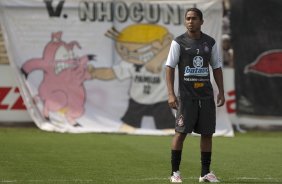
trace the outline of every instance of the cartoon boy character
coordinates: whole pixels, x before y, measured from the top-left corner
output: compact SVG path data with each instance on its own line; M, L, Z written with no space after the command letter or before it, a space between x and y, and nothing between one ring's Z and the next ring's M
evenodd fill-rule
M87 55L80 57L75 57L73 50L75 46L81 48L78 42L74 41L67 43L61 40L62 32L52 33L52 39L45 47L42 58L34 58L27 61L22 66L21 70L26 76L30 73L36 70L43 70L43 79L39 86L39 98L44 102L43 111L44 118L49 118L49 112L57 112L64 115L64 116L69 123L74 126L82 126L75 120L84 114L84 107L86 95L83 83L86 80L91 79L91 75L87 70L87 65L88 61L93 59L94 55Z
M123 80L129 78L131 79L131 83L129 91L130 99L127 111L122 118L123 124L120 131L133 131L137 128L141 128L141 121L144 116L149 116L153 117L157 129L170 129L174 127L174 117L167 103L167 96L165 86L165 69L164 65L170 46L173 37L165 27L159 25L145 24L138 24L134 25L130 25L119 32L113 28L105 34L107 36L114 40L116 50L122 59L123 61L118 65L114 66L111 68L92 68L91 74L93 78L104 80L109 80L116 79Z

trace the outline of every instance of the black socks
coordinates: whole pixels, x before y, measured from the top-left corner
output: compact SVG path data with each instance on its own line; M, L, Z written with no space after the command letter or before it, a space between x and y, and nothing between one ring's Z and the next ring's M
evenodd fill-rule
M201 177L202 177L210 172L211 155L211 152L201 152Z
M211 152L201 152L201 177L202 177L207 174L210 173L211 156ZM171 150L171 164L172 170L171 175L173 175L173 172L179 171L180 164L181 160L182 150Z
M182 150L171 150L171 162L172 170L171 175L173 175L173 172L179 171L179 168L181 160Z

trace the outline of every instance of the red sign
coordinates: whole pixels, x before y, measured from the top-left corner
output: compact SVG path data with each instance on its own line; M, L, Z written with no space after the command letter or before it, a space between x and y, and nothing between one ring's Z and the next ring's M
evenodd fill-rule
M20 94L18 87L0 87L0 110L26 110L26 108L24 104L23 100ZM15 93L18 97L13 100L15 101L9 101L9 103L4 103L4 100L7 99L8 95L11 95L9 94L15 95Z

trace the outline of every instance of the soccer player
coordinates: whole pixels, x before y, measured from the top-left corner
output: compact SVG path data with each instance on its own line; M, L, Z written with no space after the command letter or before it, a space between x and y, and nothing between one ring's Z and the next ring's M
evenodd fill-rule
M188 133L192 133L192 131L201 135L200 145L201 153L201 174L199 178L199 182L218 182L218 180L214 174L210 171L210 167L212 151L212 136L215 131L216 117L214 97L212 85L210 81L210 71L209 66L211 66L216 84L219 90L217 97L217 106L222 106L225 102L224 91L223 87L222 64L215 40L211 37L201 31L201 27L204 22L202 12L196 8L189 8L185 14L185 25L188 31L177 37L172 41L166 64L166 75L168 94L168 102L170 107L177 110L176 115L175 134L172 141L171 152L171 160L172 170L170 180L173 183L181 183L182 181L179 170L183 146L183 143ZM179 87L178 96L175 95L174 88L175 67L178 66Z

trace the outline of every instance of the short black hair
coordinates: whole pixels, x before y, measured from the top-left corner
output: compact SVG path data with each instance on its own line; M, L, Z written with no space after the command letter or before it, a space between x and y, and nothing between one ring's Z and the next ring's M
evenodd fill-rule
M186 16L189 11L193 11L199 16L200 20L203 20L203 16L202 11L197 8L191 8L187 9L185 13L185 18Z

